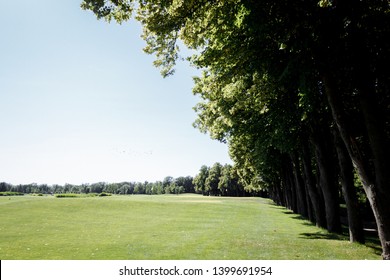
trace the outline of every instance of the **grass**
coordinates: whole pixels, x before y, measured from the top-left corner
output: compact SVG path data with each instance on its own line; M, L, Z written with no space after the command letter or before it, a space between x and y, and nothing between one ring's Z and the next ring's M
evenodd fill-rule
M280 207L272 205L269 200L258 198L203 197L198 195L172 195L138 196L124 196L69 198L56 198L52 196L44 196L0 197L0 259L54 259L77 260L160 259L208 260L213 259L223 260L258 259L338 259L380 259L378 248L349 243L345 236L331 234L312 225Z

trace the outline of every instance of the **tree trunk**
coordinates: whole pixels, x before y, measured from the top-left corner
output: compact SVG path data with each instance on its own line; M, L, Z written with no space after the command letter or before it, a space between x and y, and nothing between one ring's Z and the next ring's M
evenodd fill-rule
M367 81L368 84L362 83L358 88L361 106L365 121L365 125L368 135L371 151L373 155L373 161L375 173L375 190L377 197L370 199L371 204L375 204L377 210L373 209L378 228L378 234L382 245L383 251L382 255L384 259L390 260L390 171L390 157L388 136L386 134L384 122L384 116L380 114L381 111L375 99L375 90L372 82ZM362 76L360 81L365 81Z
M303 182L302 182L305 192L306 205L307 205L308 218L313 224L316 223L315 217L313 211L313 205L312 205L310 197L308 188L306 184L305 185L304 173L303 175Z
M306 198L305 187L304 187L300 169L299 165L298 158L296 155L292 155L291 157L294 176L295 182L295 187L297 195L297 206L298 213L302 215L304 217L308 217L308 213L307 209Z
M275 189L276 191L277 199L279 203L279 205L284 206L285 206L284 196L281 188L281 180L276 180L278 181L274 182Z
M326 228L326 222L323 204L324 204L317 190L315 181L313 177L311 162L311 158L309 149L308 145L304 144L302 152L303 158L303 167L305 176L305 182L311 201L315 218L315 222L318 227Z
M283 181L282 179L283 185L284 193L286 208L291 210L292 208L292 197L290 184L289 179L289 172L288 164L285 159L283 165Z
M360 150L355 140L348 129L342 103L334 80L329 73L323 73L323 79L328 99L332 112L333 117L336 123L354 166L358 174L374 214L377 225L379 238L381 242L383 259L390 260L390 193L389 183L382 171L383 167L379 166L382 158L381 155L374 160L374 165L379 167L379 173L372 177L369 167L368 160L364 160L361 155ZM370 130L376 126L373 122L375 118L371 120L372 116L370 113L371 109L366 108L364 113L366 120L366 126L369 126L368 133L371 134ZM376 155L381 151L377 148L381 145L375 141L376 135L369 136L374 139L372 152ZM365 104L363 96L362 101L362 107L369 106L369 104Z
M331 157L332 151L327 147L332 141L323 135L318 134L316 135L312 134L311 141L315 148L315 155L319 171L319 175L320 185L323 195L325 204L325 210L327 225L327 229L331 232L341 233L341 227L339 206L338 193L338 187L336 184L333 167L334 163L332 156Z
M350 158L344 144L336 131L333 131L335 143L338 159L340 170L340 178L342 189L343 195L346 203L348 219L350 242L356 242L363 243L365 242L362 219L359 208L356 190L354 184L353 170L353 166Z
M286 170L287 180L289 188L290 206L291 206L290 209L291 210L296 213L298 212L297 205L297 199L296 190L294 182L294 178L292 164L290 159L288 159L286 165Z

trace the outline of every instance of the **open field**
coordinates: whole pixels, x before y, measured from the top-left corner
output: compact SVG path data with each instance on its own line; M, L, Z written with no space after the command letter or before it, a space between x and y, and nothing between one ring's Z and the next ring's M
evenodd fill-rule
M111 260L122 259L182 259L186 260L207 259L344 259L380 259L380 250L366 246L348 243L347 237L327 233L303 220L283 208L272 205L270 201L262 198L243 198L207 197L186 195L126 196L72 198L56 198L52 196L34 196L0 197L0 259L63 259L67 260L96 259Z

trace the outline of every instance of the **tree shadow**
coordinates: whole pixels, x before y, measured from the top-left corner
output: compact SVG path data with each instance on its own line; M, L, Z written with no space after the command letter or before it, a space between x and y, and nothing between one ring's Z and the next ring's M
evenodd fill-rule
M310 239L319 239L336 240L343 240L347 239L343 236L338 234L333 233L329 233L318 231L319 232L311 233L302 233L300 234L301 238Z
M282 211L282 213L290 215L297 215L297 214L291 211Z
M342 233L333 233L329 232L325 229L319 228L320 230L316 232L306 233L300 233L300 238L307 239L337 240L344 241L349 241L349 232L348 225L342 224ZM363 245L373 250L374 254L380 256L382 252L382 249L378 234L374 228L377 226L370 225L366 226L364 230L365 242ZM308 218L304 217L299 214L295 213L291 210L286 209L283 206L273 205L270 207L281 210L282 213L288 215L290 218L301 221L302 225L313 227L316 227L315 223L311 222Z
M293 212L288 210L289 211L282 211L282 213L289 215L290 215L289 218L301 221L302 223L302 225L311 226L315 226L315 224L309 220L307 220L309 219Z
M349 237L348 228L344 228L342 234L333 233L320 231L312 233L302 233L300 234L300 238L309 239L319 239L347 241L349 240ZM382 252L382 248L379 239L375 233L374 234L365 232L365 243L361 245L363 245L367 247L372 249L374 254L380 256Z
M365 230L365 246L366 246L374 250L375 254L380 255L381 255L382 251L381 243L380 242L377 232Z

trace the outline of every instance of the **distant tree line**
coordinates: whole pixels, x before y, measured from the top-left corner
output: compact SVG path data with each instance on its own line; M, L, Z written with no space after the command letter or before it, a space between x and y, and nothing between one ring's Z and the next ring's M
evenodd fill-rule
M15 185L4 182L0 182L0 193L4 192L28 194L62 194L73 193L78 194L105 193L122 195L143 194L150 195L169 194L196 193L205 195L222 196L243 196L265 194L261 190L247 187L245 188L240 181L236 171L232 166L227 164L223 166L219 163L215 163L212 167L202 166L198 174L194 178L191 176L182 176L175 178L171 176L165 177L162 181L148 182L126 182L114 183L100 182L89 184L80 184L82 185L70 184L61 185L55 184L51 185L31 183L32 184L21 184Z
M75 193L81 194L98 193L106 193L123 195L132 194L171 194L190 193L194 193L193 177L189 176L175 178L168 176L162 181L150 182L147 181L143 182L126 182L114 183L100 182L89 184L80 184L82 185L70 184L60 185L56 184L52 185L31 183L33 184L24 184L14 185L3 182L0 183L0 192L14 192L28 194L52 194Z

